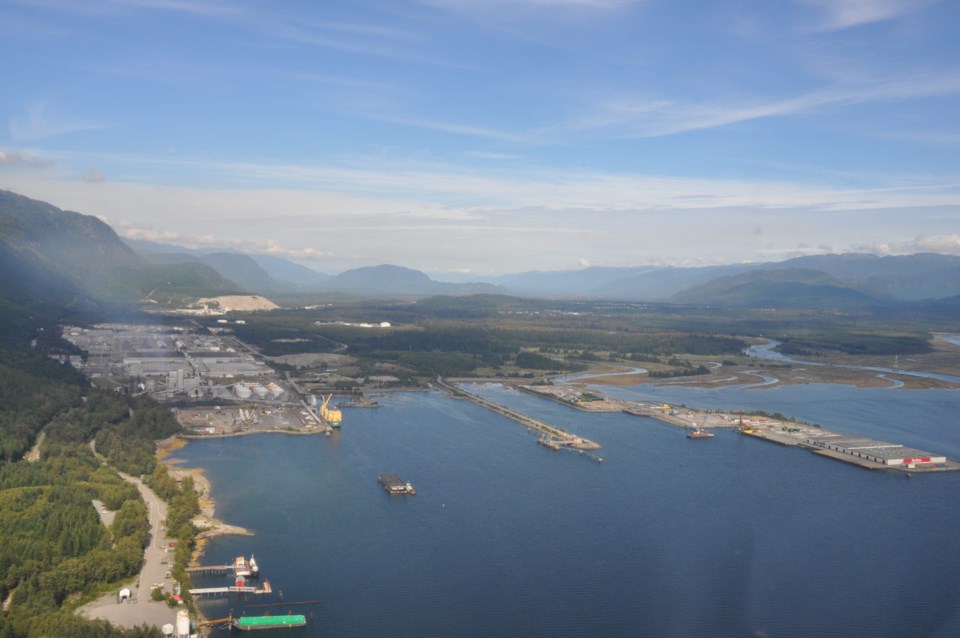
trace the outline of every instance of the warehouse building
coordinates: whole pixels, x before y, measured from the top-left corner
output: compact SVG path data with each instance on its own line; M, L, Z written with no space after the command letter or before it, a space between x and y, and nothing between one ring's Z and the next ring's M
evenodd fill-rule
M930 465L946 463L946 457L896 444L876 440L864 437L856 437L841 435L810 438L805 441L808 445L850 455L859 458L890 466L900 466L913 467L917 465Z

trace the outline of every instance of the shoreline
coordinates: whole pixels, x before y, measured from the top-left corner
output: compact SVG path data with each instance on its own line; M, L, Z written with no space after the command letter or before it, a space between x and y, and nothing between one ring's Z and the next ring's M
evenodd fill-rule
M254 536L253 532L245 528L226 523L215 517L216 503L212 495L212 485L202 468L187 468L177 466L185 461L175 459L170 460L166 457L172 452L186 447L191 439L214 437L194 437L186 438L179 435L174 436L158 443L157 456L158 462L163 463L171 477L178 481L188 476L192 478L197 495L200 512L192 521L199 530L194 537L194 546L188 566L193 567L199 566L199 560L204 554L207 542L213 538L229 535ZM199 624L208 620L200 606L198 599L190 603Z
M274 430L263 429L265 430L251 430L239 432L228 432L217 434L184 434L176 435L176 437L184 441L184 445L190 441L195 440L200 440L239 437L251 435L266 434L276 434L296 436L310 436L324 434L324 430L306 431Z
M168 454L184 447L193 439L202 438L220 438L216 435L185 438L178 434L158 444L158 461L164 464L170 476L179 481L188 476L192 478L197 495L200 513L193 519L193 523L199 530L195 537L196 544L189 566L196 566L198 558L202 555L207 540L218 536L233 535L254 536L253 532L245 528L227 523L216 517L216 502L212 495L212 486L202 468L188 468L179 466L183 461L167 459Z

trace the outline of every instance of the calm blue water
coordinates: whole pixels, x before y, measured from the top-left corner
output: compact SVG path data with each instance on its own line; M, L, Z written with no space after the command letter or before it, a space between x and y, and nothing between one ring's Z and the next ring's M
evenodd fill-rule
M382 409L346 411L343 432L331 438L269 435L193 442L177 456L208 471L221 518L256 531L256 537L220 537L207 546L206 563L254 553L264 573L288 601L319 599L320 605L291 609L313 615L309 627L282 633L293 636L563 636L960 636L960 552L956 551L960 474L907 477L869 471L722 431L712 440L689 441L682 431L653 420L621 414L590 414L493 386L484 386L482 394L604 444L602 466L570 452L553 452L535 444L536 437L514 422L469 403L430 393L401 394L382 399ZM960 457L957 417L960 393L951 391L870 393L834 385L760 391L665 389L631 391L689 405L760 407L887 439L910 434L910 443ZM379 474L392 471L416 485L416 497L389 497L376 482ZM209 618L240 611L243 603L235 599L205 605ZM197 585L222 584L225 578L198 580Z

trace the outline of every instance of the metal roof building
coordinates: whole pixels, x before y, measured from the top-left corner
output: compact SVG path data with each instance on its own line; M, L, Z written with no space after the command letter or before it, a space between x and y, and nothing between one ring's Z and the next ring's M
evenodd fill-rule
M929 452L864 437L837 435L812 438L806 440L807 445L827 449L882 464L892 466L924 464L941 464L946 463L946 457Z

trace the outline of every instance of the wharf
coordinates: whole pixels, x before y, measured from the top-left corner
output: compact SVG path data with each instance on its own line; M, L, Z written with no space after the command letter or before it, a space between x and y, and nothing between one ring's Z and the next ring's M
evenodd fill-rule
M259 574L259 568L254 558L251 554L249 561L240 555L230 564L218 565L196 566L188 567L184 570L189 574L222 574L235 573L239 576L248 577L252 576L256 578Z
M235 593L239 594L244 593L259 595L272 593L272 588L269 582L265 580L260 587L246 586L236 586L238 585L224 587L198 588L188 590L191 595L196 597L211 596L222 596Z
M595 411L620 411L627 414L655 419L686 430L704 430L718 428L736 429L746 436L786 446L808 449L822 456L870 469L890 470L909 474L960 471L960 462L935 453L909 448L899 444L852 436L828 430L820 426L788 420L781 415L753 414L748 415L721 411L709 411L673 405L619 400L602 397L583 404L581 389L553 386L522 386L523 391L579 409ZM544 434L539 442L550 449L560 449L549 434Z
M201 575L212 574L216 575L232 573L233 571L233 565L211 565L207 566L202 566L188 567L184 570L189 574L199 574Z
M438 376L437 381L439 386L450 392L456 397L467 399L483 407L499 413L541 433L558 445L578 450L587 450L600 449L600 445L594 442L572 434L560 428L550 425L466 391L458 387L448 383Z
M773 424L739 429L741 433L747 436L785 446L807 449L823 457L841 461L871 470L886 470L910 474L921 473L960 471L960 462L929 452L906 447L898 444L834 432L821 427L804 424L792 424L778 428Z

